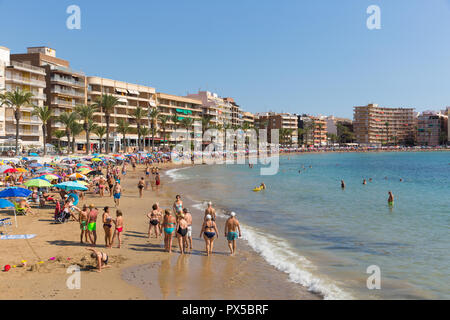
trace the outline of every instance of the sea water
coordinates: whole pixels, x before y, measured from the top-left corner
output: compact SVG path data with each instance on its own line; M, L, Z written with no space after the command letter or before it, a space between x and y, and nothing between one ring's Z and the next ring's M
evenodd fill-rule
M177 169L170 171L169 175L203 208L205 201L211 201L223 216L234 210L243 227L243 239L270 264L289 275L289 280L331 299L450 299L450 222L450 152L394 152L390 153L333 153L281 156L279 173L272 176L261 176L259 164L250 169L248 165L203 165L181 170ZM368 278L374 275L369 266L376 266L379 270L380 289L369 289ZM388 191L392 191L396 199L392 208L388 205ZM267 190L253 193L252 188L259 186L262 181L266 184ZM341 180L345 181L345 189L341 188ZM368 184L362 184L364 178ZM369 283L375 283L371 277Z

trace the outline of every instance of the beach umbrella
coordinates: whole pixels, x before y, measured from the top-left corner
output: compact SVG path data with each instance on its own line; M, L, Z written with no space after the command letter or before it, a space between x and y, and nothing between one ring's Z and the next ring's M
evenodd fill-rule
M90 161L96 162L98 162L103 161L101 159L97 158L94 158Z
M52 184L46 180L41 179L37 178L38 179L33 179L29 180L23 184L27 187L39 187L37 188L46 187L52 187Z
M28 197L32 192L29 190L24 188L16 187L11 187L5 189L0 192L0 198L20 197Z
M17 169L13 168L8 168L10 169L6 169L6 170L2 172L5 173L14 173L18 172Z
M6 208L10 208L15 207L14 203L13 203L10 201L6 199L0 199L0 208L2 209Z
M30 153L29 156L39 157L40 156L36 153Z
M49 173L44 175L43 175L38 178L43 178L49 181L50 181L61 178L61 176L55 174Z
M77 180L79 181L75 181L84 186L88 186L90 184L88 182L80 180Z
M55 185L55 187L68 191L73 190L78 190L87 191L88 189L88 188L74 181L68 181L70 182L65 182ZM1 192L0 194L1 196Z
M33 163L28 166L34 168L38 167L42 167L44 165L37 163Z
M78 179L86 179L88 178L84 175L80 173L76 173L69 175L69 178Z
M8 169L11 169L12 167L13 166L5 165L1 165L0 168L0 173L2 173Z
M26 169L22 168L17 168L17 172L25 173L28 172Z
M26 161L30 160L26 157L23 157L22 160Z

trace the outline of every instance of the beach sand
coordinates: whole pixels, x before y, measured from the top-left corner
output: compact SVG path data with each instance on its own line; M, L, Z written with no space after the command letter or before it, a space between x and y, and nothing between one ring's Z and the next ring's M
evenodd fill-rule
M171 254L164 252L162 238L147 240L148 220L146 216L153 203L158 202L162 208L171 208L176 192L176 183L169 183L164 175L160 191L145 190L143 199L139 199L137 185L138 179L145 175L143 166L139 166L134 173L131 168L122 180L123 192L120 207L124 214L124 228L122 248L106 249L104 245L104 234L99 214L97 249L108 254L111 267L103 270L99 273L92 269L97 265L85 248L88 246L79 244L80 231L78 222L72 221L65 224L53 224L53 209L34 209L36 215L18 216L19 228L9 228L11 234L37 234L35 238L27 240L0 240L0 268L7 264L18 266L7 272L0 272L0 290L7 294L1 294L1 299L138 299L321 299L297 284L289 282L286 274L278 271L267 263L241 240L238 241L238 253L231 258L223 232L223 220L218 219L219 239L215 241L213 257L206 257L204 240L198 237L200 231L203 214L192 209L194 248L192 254L180 255L176 244ZM96 204L101 214L103 206L110 206L113 218L115 215L113 198L88 194L85 200L79 203L78 208L85 204ZM67 268L74 264L79 265L81 270L81 289L68 289L66 282L71 275L67 273ZM12 211L1 211L0 218L9 217L13 218ZM163 170L177 167L173 164L159 165ZM27 260L27 267L19 267L22 260Z

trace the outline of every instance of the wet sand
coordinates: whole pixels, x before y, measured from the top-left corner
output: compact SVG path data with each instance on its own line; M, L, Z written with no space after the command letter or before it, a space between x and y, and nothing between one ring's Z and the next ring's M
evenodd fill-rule
M144 175L142 166L138 166L135 173L131 169L122 180L123 192L120 207L124 214L123 245L121 249L104 247L104 234L100 216L97 224L98 240L98 249L109 254L111 267L99 273L93 270L96 264L80 241L80 231L78 222L73 221L62 225L52 223L54 209L34 209L35 215L18 217L19 228L9 228L11 234L38 234L35 238L28 240L1 240L0 261L1 270L5 264L20 266L21 260L27 260L27 266L14 268L7 272L0 272L0 290L8 294L2 294L0 299L193 299L316 299L321 298L296 284L289 283L285 274L274 269L239 239L237 256L230 257L223 232L223 220L218 221L218 226L221 233L215 243L214 256L208 258L204 253L205 247L203 239L199 239L202 215L193 209L193 226L194 250L192 254L181 256L177 248L170 254L163 251L162 239L147 239L148 221L146 215L154 202L159 202L162 208L171 208L176 192L176 184L167 183L167 177L163 176L161 191L144 190L144 198L139 199L137 185L138 179ZM79 203L78 208L85 204L95 204L100 210L105 206L110 206L113 217L115 217L114 203L112 198L88 194L85 200ZM69 290L66 284L68 278L67 267L77 264L81 270L81 289ZM12 212L1 210L0 217L13 217ZM170 164L162 167L172 168L177 166ZM48 259L55 256L53 261Z

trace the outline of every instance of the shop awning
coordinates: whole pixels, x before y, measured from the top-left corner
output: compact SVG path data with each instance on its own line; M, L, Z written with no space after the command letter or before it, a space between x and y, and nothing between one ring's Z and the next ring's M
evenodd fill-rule
M128 93L126 89L116 88L115 91L119 93L126 93L124 94Z
M133 90L128 89L128 93L134 95L139 95L139 91Z

